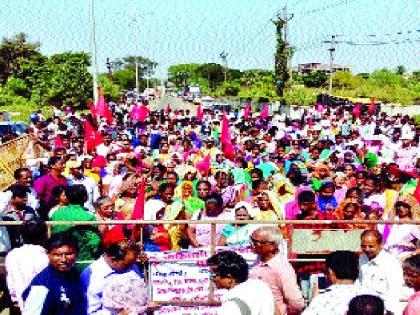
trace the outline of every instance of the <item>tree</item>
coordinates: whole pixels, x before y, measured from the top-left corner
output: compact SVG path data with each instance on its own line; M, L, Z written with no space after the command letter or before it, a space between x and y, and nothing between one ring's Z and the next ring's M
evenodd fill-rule
M196 80L200 77L198 71L198 70L200 66L199 64L179 64L175 65L171 65L168 69L168 80L175 83L175 85L179 87L185 85L188 79L189 80Z
M32 59L41 55L39 51L40 43L29 43L27 40L27 35L23 33L20 33L11 39L3 38L2 42L0 45L0 83L5 83L9 77L13 75L18 71L22 64L26 63Z
M328 78L326 74L325 73L317 72L311 72L304 76L303 79L304 85L307 87L322 87L326 85L327 79Z
M404 65L399 65L398 67L397 65L395 72L400 75L404 75L407 71Z
M113 71L112 77L113 81L119 85L122 89L130 90L134 89L136 84L135 73L126 69L122 69L114 72Z
M139 76L141 77L146 76L144 75L150 76L154 74L154 69L159 65L155 62L145 57L139 56L128 56L123 58L124 65L124 69L131 71L135 74L136 68L136 59L137 59L139 70Z
M403 85L404 83L404 79L398 74L387 69L382 69L380 70L374 71L370 76L368 80L371 83L380 87L383 87L387 85Z
M275 57L275 68L274 83L276 86L276 91L278 96L283 96L283 91L286 84L290 77L287 64L289 59L293 53L293 50L288 50L286 44L283 39L283 33L284 21L279 18L279 19L273 21L276 27L276 35L277 41Z
M207 79L209 83L212 90L215 90L218 84L224 81L224 69L220 64L212 63L204 63L206 64L201 64L198 69L198 74L203 78Z
M335 87L344 88L348 88L353 89L357 87L360 83L362 79L362 78L355 76L354 76L348 71L338 71L333 77L333 84Z

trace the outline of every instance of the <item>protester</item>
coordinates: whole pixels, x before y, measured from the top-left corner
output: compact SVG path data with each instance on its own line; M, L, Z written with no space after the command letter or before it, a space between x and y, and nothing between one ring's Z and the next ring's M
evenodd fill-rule
M405 259L402 266L403 268L404 279L407 286L414 289L415 293L410 297L406 306L404 310L403 315L414 315L419 313L420 307L420 253L412 256Z
M360 295L355 297L350 301L348 310L346 314L349 315L382 315L386 314L385 311L384 303L382 299L374 295Z
M112 314L124 311L127 313L131 312L136 314L143 313L148 309L149 297L149 290L143 280L142 275L135 263L140 252L140 247L132 241L124 240L122 235L121 240L108 246L103 255L84 270L81 276L87 297L88 307L87 314Z
M225 251L214 255L206 260L210 270L210 278L217 288L227 289L229 291L222 297L222 304L217 313L223 315L258 314L259 315L270 315L274 314L275 310L274 296L267 284L260 280L256 279L248 279L248 265L244 258L235 252Z
M309 305L301 315L321 314L340 315L345 314L348 308L349 303L351 299L363 293L370 293L354 282L357 280L359 271L357 254L349 251L337 251L328 255L326 259L327 276L332 285L325 290L325 292L315 296L311 301Z
M276 227L268 226L258 228L251 234L251 241L254 251L257 255L258 259L254 267L252 268L250 278L263 280L269 286L274 296L277 310L277 314L297 314L304 308L304 300L297 283L296 274L293 268L287 260L284 253L280 252L280 247L283 242L281 235Z
M49 265L34 277L30 284L23 293L23 314L46 315L54 314L61 315L81 315L86 314L86 300L81 281L78 273L74 267L78 251L78 241L70 235L66 233L59 233L51 236L46 245L49 261Z
M23 223L21 231L23 243L23 245L10 251L7 255L5 261L5 265L7 276L7 284L12 302L15 309L23 310L23 304L22 295L24 291L29 285L34 277L48 265L48 257L45 248L44 248L47 237L47 229L44 221L27 221Z
M378 294L384 301L386 310L390 311L396 314L400 314L401 310L400 299L403 282L403 272L400 263L394 257L383 250L382 235L376 230L365 230L361 236L361 247L363 254L359 260L360 267L358 281L360 285Z

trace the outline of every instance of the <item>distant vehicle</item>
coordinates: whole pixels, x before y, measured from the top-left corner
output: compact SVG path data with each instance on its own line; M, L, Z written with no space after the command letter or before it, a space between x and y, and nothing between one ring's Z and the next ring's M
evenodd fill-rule
M187 101L193 102L196 98L197 99L201 98L202 94L201 91L201 87L198 85L188 85L190 86L186 86L184 91L183 96L184 100Z
M230 104L224 103L215 103L213 107L214 110L217 111L222 111L223 109L231 111L232 110L232 106Z
M144 94L146 97L151 96L156 96L156 90L153 88L146 88L143 93L144 93Z
M203 108L207 108L208 109L213 107L214 105L214 99L212 97L206 96L207 97L202 97L201 102L201 104Z
M7 135L10 134L15 134L19 136L23 134L27 133L29 126L26 122L22 121L0 121L0 138L2 138Z

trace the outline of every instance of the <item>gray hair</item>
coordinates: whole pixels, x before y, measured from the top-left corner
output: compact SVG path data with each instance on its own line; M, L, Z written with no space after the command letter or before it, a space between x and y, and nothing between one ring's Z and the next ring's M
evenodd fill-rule
M102 197L99 197L94 204L94 208L97 210L101 208L104 204L108 202L112 202L112 199L110 197L106 196Z
M267 226L262 226L255 230L254 233L257 232L258 232L267 236L268 237L267 241L275 243L278 245L281 245L283 241L283 238L279 231L277 226L269 225L265 225Z

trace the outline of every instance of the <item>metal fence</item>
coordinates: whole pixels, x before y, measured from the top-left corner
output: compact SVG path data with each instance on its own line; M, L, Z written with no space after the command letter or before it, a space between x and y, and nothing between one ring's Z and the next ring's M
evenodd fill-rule
M52 226L59 225L75 225L80 226L103 225L126 225L137 226L141 232L144 225L160 225L164 224L181 225L193 224L206 225L211 225L211 234L210 255L216 254L216 224L247 224L270 225L281 227L291 227L293 231L293 226L305 224L312 225L328 225L332 226L331 230L343 230L332 227L337 224L357 224L374 227L378 224L392 224L400 225L407 224L420 225L420 220L405 221L385 220L387 221L375 220L278 220L274 221L248 220L218 220L210 221L176 220L178 221L160 220L147 221L143 220L123 220L119 221L98 221L94 222L90 221L47 221L48 233L50 235ZM209 301L193 301L189 300L181 301L155 301L162 305L193 306L215 306L220 304L220 301L214 299L214 286L210 283L209 290ZM307 262L324 261L324 259L300 258L293 258L289 256L288 259L291 263L300 262ZM12 226L21 225L23 222L13 221L2 221L0 226ZM293 243L292 234L289 234L288 245L288 249L292 249ZM142 246L144 240L141 238L139 242ZM317 231L329 231L324 228ZM307 254L312 254L315 252L311 251ZM324 250L322 254L328 254ZM292 250L288 250L289 255ZM335 248L331 251L339 249ZM310 231L317 230L316 228Z

